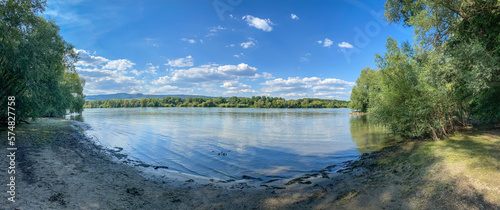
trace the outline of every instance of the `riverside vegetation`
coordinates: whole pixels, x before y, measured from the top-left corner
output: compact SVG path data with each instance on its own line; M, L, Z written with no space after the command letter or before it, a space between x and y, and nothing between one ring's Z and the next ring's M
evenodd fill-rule
M8 0L0 2L0 109L0 120L3 124L7 119L7 108L7 100L9 96L15 96L15 118L17 123L30 118L34 119L42 116L63 116L67 111L79 113L83 111L84 100L83 89L85 80L79 76L74 67L77 57L72 45L65 42L59 33L59 28L53 20L47 20L39 15L46 6L45 1L36 0L28 1L19 1Z
M500 0L466 0L458 1L436 0L388 0L385 5L386 9L385 15L388 21L415 28L416 39L413 45L408 42L399 43L393 38L387 38L386 53L374 56L379 69L364 68L352 90L350 108L368 113L373 121L383 125L396 134L407 138L430 137L436 140L445 137L458 128L475 124L493 123L500 121Z
M216 98L188 97L184 99L180 97L172 97L168 96L160 99L158 98L126 99L114 99L102 100L86 101L84 108L107 108L130 107L230 107L243 108L247 107L256 108L344 108L348 107L349 101L336 100L308 98L293 100L288 100L278 97L254 96L250 98L233 96L228 99L221 97Z

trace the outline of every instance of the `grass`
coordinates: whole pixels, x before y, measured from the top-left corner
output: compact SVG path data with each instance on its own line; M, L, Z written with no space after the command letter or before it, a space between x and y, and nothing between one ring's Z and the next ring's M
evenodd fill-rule
M379 157L361 164L365 166L376 166L376 171L373 176L376 183L400 185L401 187L398 193L414 207L419 208L437 208L441 207L465 209L472 208L500 208L500 132L499 128L463 131L451 137L438 142L424 141L415 141L402 143L381 153Z
M22 123L15 126L14 131L16 138L16 145L25 143L29 145L38 146L46 144L52 142L57 139L58 134L70 134L74 132L74 129L70 127L70 121L58 118L41 118L34 121L30 121L30 124L26 124ZM0 128L0 134L6 138L7 134L7 130L4 128Z

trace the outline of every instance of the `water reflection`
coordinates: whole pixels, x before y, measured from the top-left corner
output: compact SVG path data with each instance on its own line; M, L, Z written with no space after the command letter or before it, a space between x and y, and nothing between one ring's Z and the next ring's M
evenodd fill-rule
M106 147L123 147L122 152L130 157L152 165L166 165L172 170L209 177L224 178L237 178L246 175L261 177L277 176L288 177L300 174L306 171L317 170L355 158L361 153L379 149L380 143L386 141L387 133L379 127L369 125L365 116L351 116L348 109L294 109L208 108L119 108L115 109L86 109L81 116L70 116L70 118L88 123L94 128L86 133L95 137ZM222 152L228 155L218 155Z
M365 153L373 151L379 150L391 143L394 139L387 130L380 126L370 123L368 119L369 116L364 115L358 116L353 115L349 120L351 137L353 142L357 145L357 149L358 149L360 153Z
M73 115L74 114L70 115L66 115L68 116L65 118L72 120L81 122L85 122L84 121L83 115L79 114L77 115Z

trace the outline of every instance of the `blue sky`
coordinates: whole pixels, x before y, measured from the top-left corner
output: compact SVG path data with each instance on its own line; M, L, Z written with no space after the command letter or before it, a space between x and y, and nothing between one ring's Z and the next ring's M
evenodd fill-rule
M256 95L279 96L287 99L308 97L340 99L349 99L350 91L361 70L366 66L375 68L374 54L385 52L385 42L388 36L404 41L412 41L413 30L385 22L383 17L384 1L377 0L373 1L290 1L211 0L201 1L190 0L180 1L101 1L79 0L62 1L50 0L44 16L55 21L61 28L60 33L68 43L73 44L80 57L76 70L86 81L84 93L88 95L115 93L176 94L190 94L214 96L251 96Z

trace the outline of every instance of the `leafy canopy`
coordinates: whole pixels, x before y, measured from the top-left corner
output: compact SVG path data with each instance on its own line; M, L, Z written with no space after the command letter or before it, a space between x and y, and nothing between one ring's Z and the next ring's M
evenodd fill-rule
M0 2L0 46L0 83L2 87L0 93L2 121L6 120L7 96L16 96L16 121L43 116L65 115L67 108L72 112L79 112L83 111L84 96L82 92L85 82L75 71L73 65L77 58L72 46L63 40L59 33L59 27L52 21L48 21L39 15L46 5L45 1L35 0L5 0Z

